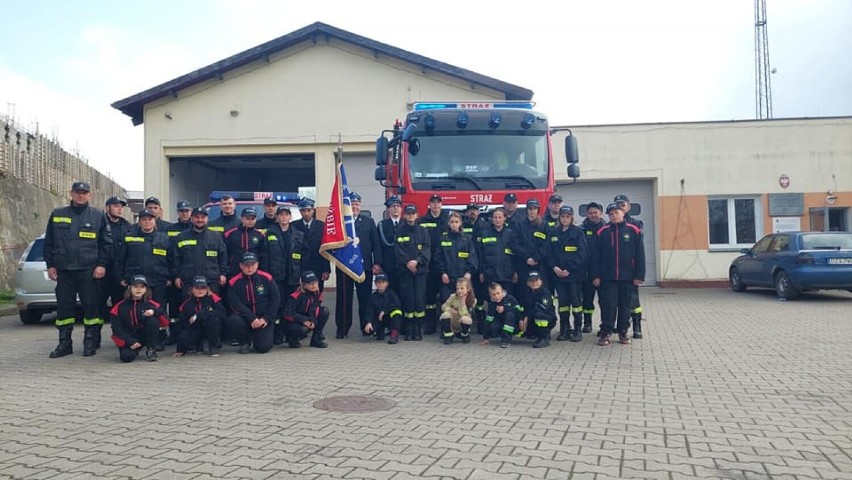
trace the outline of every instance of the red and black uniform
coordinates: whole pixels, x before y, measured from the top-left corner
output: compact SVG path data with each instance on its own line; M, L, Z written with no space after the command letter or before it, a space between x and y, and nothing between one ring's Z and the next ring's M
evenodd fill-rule
M272 275L278 287L281 300L279 307L279 315L276 319L274 335L274 344L279 345L283 343L284 335L284 325L281 319L289 301L291 293L298 289L304 260L309 256L308 248L305 242L303 233L289 226L285 232L278 223L267 228L266 252L260 267Z
M626 335L630 318L630 303L634 288L634 280L645 280L645 260L642 234L639 228L632 224L625 222L615 224L611 222L599 229L595 237L594 254L589 265L592 277L601 279L600 298L602 321L601 336L607 336L615 330L621 335Z
M223 237L229 260L229 271L232 276L239 271L239 261L243 253L250 252L255 253L262 265L264 262L264 256L266 252L266 235L262 232L254 227L250 228L239 226L225 231Z
M285 334L287 343L292 347L300 346L300 341L311 334L310 346L324 345L322 333L330 315L328 308L322 305L322 292L310 292L300 288L291 294L284 316ZM305 324L310 321L314 323L314 329L309 329Z
M221 329L226 317L226 311L220 297L212 292L203 297L197 297L190 295L181 305L179 309L179 321L181 333L177 336L177 352L186 353L189 349L196 348L200 350L202 340L205 336L208 340L210 350L220 348L219 337ZM190 324L189 319L194 316L196 317L194 322Z
M168 326L169 320L159 303L151 300L140 300L126 299L113 306L110 312L110 318L112 330L112 339L119 349L120 358L122 362L131 362L139 355L141 348L135 350L129 347L138 342L142 347L153 348L158 337L160 328ZM146 310L154 310L154 315L148 316L143 315Z
M359 323L362 334L369 320L367 314L367 306L369 302L373 280L372 265L381 263L381 253L377 227L373 219L362 213L354 219L359 248L363 259L365 280L361 283L356 282L341 270L336 267L336 298L335 321L337 329L336 338L346 338L353 322L353 289L357 295Z
M468 274L472 280L476 275L479 264L474 242L471 236L460 232L445 231L440 238L434 258L434 268L438 273L441 280L440 293L440 303L443 304L455 291L457 280ZM449 278L449 283L443 283L442 277L445 273Z
M550 231L549 262L551 268L558 267L569 272L569 276L562 278L554 275L554 288L559 301L560 334L556 340L565 340L580 341L582 326L582 303L581 298L582 284L586 277L587 265L587 245L585 234L578 226L572 224L565 228L560 225ZM574 320L574 329L570 328L572 315Z
M383 340L387 332L392 339L397 339L401 327L401 323L403 316L402 305L398 297L394 291L388 288L383 292L375 291L370 295L368 310L368 323L372 325L377 340ZM379 313L383 313L381 320L379 318Z
M592 320L595 309L594 301L599 289L593 285L592 278L590 271L590 260L587 263L587 271L582 286L583 330L584 334L592 331ZM604 221L600 220L596 223L590 222L587 217L581 224L580 227L587 241L588 253L588 258L591 259L594 254L595 238L597 231L605 225Z
M227 324L230 331L236 338L241 346L252 344L256 353L265 353L272 349L274 324L278 316L280 301L280 295L277 285L269 273L259 270L255 274L248 276L241 272L231 278L228 283L228 305L232 313L228 318ZM262 319L266 321L266 326L254 330L250 325L255 319Z
M399 281L399 295L402 302L405 320L405 340L422 340L422 324L425 316L426 294L426 281L430 266L431 250L430 237L425 228L417 224L413 225L404 222L397 227L395 247L396 259L396 265ZM407 263L413 259L418 263L414 272L409 271Z

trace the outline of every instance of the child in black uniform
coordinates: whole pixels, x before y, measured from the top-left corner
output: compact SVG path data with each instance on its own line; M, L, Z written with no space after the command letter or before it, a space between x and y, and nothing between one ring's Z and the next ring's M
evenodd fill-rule
M204 336L208 339L208 355L213 356L219 356L221 345L219 338L222 325L226 316L226 312L220 297L210 291L206 278L202 276L196 276L193 281L189 297L181 304L179 311L180 333L177 338L177 345L175 357L181 357L191 349L197 347L200 351Z
M486 308L484 323L484 328L482 345L488 345L490 338L495 337L499 334L501 337L501 348L508 348L517 329L519 320L524 308L519 303L512 295L508 294L501 284L496 282L492 282L489 287L489 301Z
M134 275L130 280L123 300L114 305L110 312L110 317L112 329L112 338L119 349L120 361L127 363L132 362L139 354L142 347L146 347L146 357L148 361L157 361L157 355L155 345L161 326L168 326L169 320L160 305L152 300L146 277L142 275Z
M389 335L388 344L394 344L398 343L401 321L403 316L401 303L395 292L389 288L389 280L387 274L381 273L375 276L376 289L371 296L368 308L368 322L365 327L365 332L369 334L375 332L375 338L379 341L384 340L385 332L389 330Z
M556 314L552 294L543 284L542 277L538 271L529 271L527 278L527 285L528 289L525 296L524 315L522 323L525 327L526 337L534 339L533 348L541 348L550 346L550 333L555 324Z

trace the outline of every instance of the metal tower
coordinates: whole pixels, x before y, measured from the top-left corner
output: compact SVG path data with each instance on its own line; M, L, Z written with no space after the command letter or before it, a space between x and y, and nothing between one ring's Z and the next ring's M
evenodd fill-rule
M755 8L755 71L756 105L756 118L761 119L773 118L769 53L766 8L766 0L755 0L754 4Z

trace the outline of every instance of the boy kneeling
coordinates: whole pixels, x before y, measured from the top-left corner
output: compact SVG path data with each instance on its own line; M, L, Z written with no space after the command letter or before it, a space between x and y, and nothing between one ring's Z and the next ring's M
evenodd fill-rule
M375 332L375 338L379 341L384 340L385 332L389 330L389 335L388 344L397 344L399 339L399 331L401 327L402 314L401 303L396 293L388 288L389 282L387 275L383 273L375 275L376 290L372 293L368 310L368 322L365 326L364 331L369 334Z
M488 345L490 338L495 337L499 334L501 338L501 348L508 348L511 344L513 337L517 330L518 322L523 310L523 308L514 297L506 292L501 284L493 281L489 286L489 301L487 305L484 323L484 328L482 345Z
M535 339L533 348L541 348L550 346L550 333L556 322L556 314L552 295L548 289L543 286L543 282L539 272L530 270L527 279L528 290L524 310L524 319L522 323L526 325L527 337Z
M295 292L290 295L290 300L287 304L284 316L285 324L285 338L290 348L301 348L301 340L311 334L310 346L317 348L327 348L328 344L323 340L322 333L330 314L327 307L322 306L322 296L319 290L319 280L316 274L310 270L305 270L301 276L301 285Z

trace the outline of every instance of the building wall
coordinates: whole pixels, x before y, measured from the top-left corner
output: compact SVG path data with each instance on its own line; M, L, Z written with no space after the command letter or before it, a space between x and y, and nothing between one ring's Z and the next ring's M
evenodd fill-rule
M504 95L387 57L379 56L335 39L314 44L309 42L270 57L269 63L259 62L224 74L222 80L212 80L176 93L175 98L163 99L145 106L145 194L160 196L164 205L171 207L174 201L169 191L169 156L275 153L313 153L316 159L318 204L326 204L333 181L333 164L339 136L347 153L369 154L374 151L374 142L381 130L391 128L394 120L405 116L409 102L425 100L503 99Z
M650 179L656 181L655 215L659 252L658 281L703 280L725 280L730 261L738 255L742 245L710 246L708 199L754 197L758 206L757 237L773 232L773 219L769 213L769 194L802 194L804 206L800 221L802 230L810 229L809 210L825 207L828 191L838 197L832 207L847 207L847 218L852 204L852 118L824 118L753 121L591 126L570 128L579 141L582 170L581 181L627 179ZM554 141L558 180L566 180L563 148L565 132L558 132ZM778 182L783 174L791 180L785 189Z

